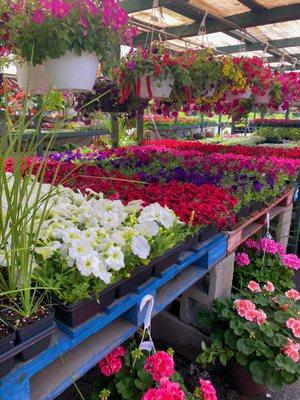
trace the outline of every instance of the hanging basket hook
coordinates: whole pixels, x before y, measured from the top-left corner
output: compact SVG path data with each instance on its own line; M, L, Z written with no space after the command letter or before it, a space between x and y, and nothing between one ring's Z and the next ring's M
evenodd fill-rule
M145 317L144 320L144 327L145 329L149 329L151 325L151 319L154 307L154 297L151 295L146 295L141 301L139 309L141 313L147 304L148 304Z

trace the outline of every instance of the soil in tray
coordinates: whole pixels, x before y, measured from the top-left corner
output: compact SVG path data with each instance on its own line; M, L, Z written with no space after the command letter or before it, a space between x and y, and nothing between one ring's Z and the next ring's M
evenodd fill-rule
M14 345L15 339L15 331L4 323L0 323L0 355L4 354L6 352L11 349ZM14 365L14 356L13 356L0 363L0 379L10 372Z
M41 306L34 314L28 317L24 317L19 315L15 311L7 309L2 312L2 314L11 326L12 325L16 330L16 345L23 343L37 335L48 328L53 324L54 316L54 311L49 307L45 306ZM49 346L52 334L51 332L48 336L37 341L32 345L25 349L20 352L17 357L23 361L27 361L34 357L43 351Z

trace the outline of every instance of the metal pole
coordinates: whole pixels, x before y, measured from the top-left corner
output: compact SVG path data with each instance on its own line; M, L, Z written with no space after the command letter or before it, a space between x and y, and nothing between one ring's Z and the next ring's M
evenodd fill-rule
M218 136L220 136L221 132L221 125L222 119L222 115L219 115L219 119L218 132Z
M112 113L110 114L111 116L111 137L112 147L114 148L119 146L119 131L118 114L116 113Z
M139 111L137 115L137 128L138 144L141 144L143 140L144 132L144 113L143 111Z

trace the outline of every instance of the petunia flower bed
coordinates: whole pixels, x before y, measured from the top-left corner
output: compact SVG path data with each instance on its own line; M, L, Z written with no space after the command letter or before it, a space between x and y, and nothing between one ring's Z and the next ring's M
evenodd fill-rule
M193 184L197 186L201 186L206 184L213 185L226 189L232 196L240 199L235 211L246 205L252 207L252 203L258 202L260 209L264 203L272 202L273 198L280 196L290 181L295 181L300 167L300 161L290 159L242 156L234 154L223 154L217 153L205 154L197 150L184 150L170 149L165 146L153 146L133 147L113 150L101 151L94 148L88 149L79 149L74 152L68 152L61 154L55 154L50 157L55 160L61 160L79 165L84 164L91 164L98 165L110 174L121 173L131 179L135 179L152 184L167 183L174 181Z
M151 260L155 259L178 244L183 243L190 230L175 214L170 208L162 206L155 202L149 205L143 206L140 200L128 202L126 206L119 200L104 199L102 194L91 193L84 195L80 192L61 186L54 188L49 184L44 183L41 190L46 194L50 189L52 193L45 215L40 216L41 220L35 222L39 228L39 235L33 249L34 259L34 275L37 286L49 289L52 294L54 293L57 301L66 305L73 304L81 300L99 298L101 309L107 305L107 301L113 302L115 287L110 285L118 283L134 274L135 270L139 267L147 271L145 279L150 279L152 272L152 267L148 266ZM0 261L1 267L5 267L9 256L9 242L0 251ZM104 298L103 292L109 287L114 291ZM2 196L2 206L5 210L5 196ZM13 179L11 175L7 173L8 182ZM96 312L100 310L99 306Z

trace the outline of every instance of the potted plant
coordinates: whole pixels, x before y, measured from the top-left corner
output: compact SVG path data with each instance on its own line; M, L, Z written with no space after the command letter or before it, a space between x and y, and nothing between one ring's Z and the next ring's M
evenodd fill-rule
M119 113L126 113L131 115L136 112L143 111L148 105L148 100L142 101L132 93L129 96L124 102L120 103L120 90L116 83L108 77L103 76L97 78L94 86L92 92L78 94L76 97L76 109L87 118L90 113L98 112Z
M299 293L292 289L283 294L278 293L271 281L261 285L254 281L250 281L247 289L227 299L214 301L211 311L200 313L199 317L202 324L209 324L212 332L210 337L212 341L210 345L203 344L201 353L197 360L203 365L214 363L219 360L224 366L228 365L227 372L230 380L241 394L256 396L264 392L266 388L279 389L285 384L291 384L299 379L300 371L299 356L300 345L299 341L300 333L299 306L295 303L300 297Z
M217 394L215 388L209 380L199 379L199 386L192 392L187 389L182 376L175 370L174 353L172 349L165 351L155 351L154 346L150 348L151 341L145 342L142 341L149 336L144 333L140 347L137 345L136 340L132 340L126 347L119 347L114 350L99 363L99 369L101 374L97 383L98 390L96 389L93 394L91 400L99 400L117 399L124 400L128 399L137 400L164 399L192 400L201 399L217 400ZM143 346L148 342L149 351L143 350Z
M46 83L44 72L47 72L48 82L58 89L73 91L87 91L92 90L95 80L99 61L107 60L112 57L111 49L119 43L121 33L129 40L135 32L134 30L126 30L127 20L127 14L116 1L114 7L110 7L110 2L94 0L87 2L80 2L69 0L61 1L58 5L55 1L45 2L35 0L30 2L10 3L6 8L6 17L2 29L6 34L5 38L13 54L17 56L21 64L19 68L21 82L34 86L39 75ZM31 83L28 72L34 77Z
M53 203L47 219L41 227L41 238L35 246L34 252L38 265L34 272L35 278L40 286L51 288L53 306L57 311L56 316L66 324L70 326L76 326L98 313L114 301L115 297L122 297L151 278L153 265L148 265L151 260L161 256L169 249L184 241L188 233L184 224L179 223L178 219L172 211L157 204L142 207L140 201L131 202L126 206L118 200L103 199L102 195L93 194L89 197L77 193L70 189L60 187L56 196L53 197Z
M0 274L1 302L0 319L4 321L14 329L16 337L15 344L23 343L30 339L37 338L30 346L22 350L17 356L23 360L28 360L42 351L49 345L53 331L54 311L44 303L44 296L41 292L42 288L37 286L33 276L36 262L33 250L35 244L38 239L41 225L49 207L54 190L44 191L42 183L32 177L33 166L24 171L24 155L31 156L35 153L37 143L38 127L26 146L22 146L23 135L27 127L25 120L28 104L28 97L25 95L23 108L19 119L13 127L9 118L4 132L0 138L3 155L0 160L0 206L2 210L0 217ZM37 172L38 177L42 179L45 165L42 161ZM40 333L45 333L41 337Z
M185 86L191 85L191 81L189 75L187 67L190 62L186 57L178 56L171 54L170 51L160 44L156 44L149 49L138 47L136 51L132 51L122 60L119 68L115 70L118 78L118 84L121 89L121 95L120 102L123 103L132 92L138 97L146 99L158 99L169 98L173 89L180 87L182 91Z
M286 252L283 245L275 240L264 237L256 241L250 238L246 241L244 246L240 248L235 261L236 265L234 277L234 287L241 290L246 288L250 278L261 284L268 280L272 281L275 287L281 292L285 292L290 289L295 287L294 280L294 270L296 269L297 261L300 266L300 261L296 255L286 254Z

